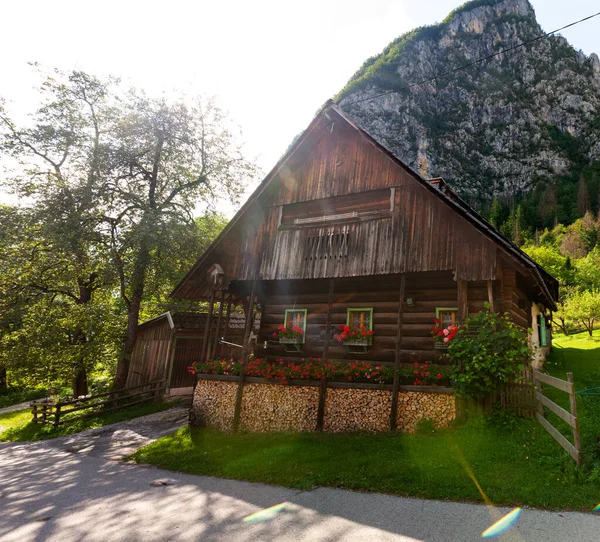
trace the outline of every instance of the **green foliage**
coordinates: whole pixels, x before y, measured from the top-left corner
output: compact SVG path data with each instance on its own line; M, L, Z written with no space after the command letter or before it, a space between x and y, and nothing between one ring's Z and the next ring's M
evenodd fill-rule
M564 256L555 248L549 245L542 245L538 246L532 245L525 245L522 250L527 254L563 285L573 284L574 278L574 271L571 266L568 257Z
M451 380L458 395L473 398L482 398L518 376L531 359L532 353L528 345L527 333L512 322L508 314L502 315L488 311L482 311L466 321L448 347L448 356L453 365Z
M253 163L245 159L227 118L211 99L151 99L137 89L123 88L117 80L98 78L77 70L67 74L55 70L40 86L42 104L26 125L20 127L0 107L0 150L22 164L20 171L3 179L3 186L31 203L20 209L0 207L0 259L8 263L0 279L0 360L14 372L13 378L43 379L57 385L73 380L75 395L87 393L87 374L118 369L118 385L125 384L139 316L155 314L155 303L162 301L222 228L226 220L213 210L223 199L237 204L247 182L257 172ZM201 219L193 219L193 209L205 209Z
M561 316L568 322L576 323L582 326L587 330L591 338L595 323L600 320L600 293L597 291L586 290L584 291L579 291L568 297L561 305Z

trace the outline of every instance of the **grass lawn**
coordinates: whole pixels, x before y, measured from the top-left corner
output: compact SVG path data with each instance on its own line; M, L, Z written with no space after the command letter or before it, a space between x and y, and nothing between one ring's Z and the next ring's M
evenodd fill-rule
M592 338L586 332L567 336L557 335L554 340L554 349L546 364L546 371L550 374L566 381L566 372L573 372L576 391L584 391L590 389L589 393L577 393L577 405L582 445L583 460L588 468L596 470L598 482L600 486L600 416L600 330L595 330ZM568 395L549 386L544 386L544 393L558 404L570 410ZM570 427L554 414L546 410L546 417L566 436L572 441L572 431Z
M597 438L600 434L600 395L578 395L578 401L585 465L579 467L535 420L516 419L508 414L497 413L490 417L473 417L463 426L435 431L423 429L416 435L388 434L323 434L315 433L229 434L207 429L183 429L136 452L132 457L137 462L194 474L210 475L304 489L320 486L340 487L417 497L461 501L490 502L496 505L524 505L543 508L589 511L600 502L600 452ZM567 371L573 371L577 390L600 385L600 331L590 340L582 334L571 337L558 336L555 341L556 347L547 366L549 373L564 379ZM568 397L565 393L547 388L553 399L568 407ZM571 439L570 427L562 425L563 433ZM475 479L485 493L485 497L478 491ZM548 417L558 427L561 420Z
M48 439L71 434L86 430L161 411L173 407L175 403L157 402L150 402L111 412L65 424L55 428L50 425L31 423L32 415L30 409L12 412L0 415L0 441L30 441Z

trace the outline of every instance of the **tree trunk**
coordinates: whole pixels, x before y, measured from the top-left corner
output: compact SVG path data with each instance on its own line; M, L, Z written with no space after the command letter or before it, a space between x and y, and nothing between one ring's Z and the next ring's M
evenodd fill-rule
M78 397L87 395L89 391L88 387L87 374L86 368L84 364L80 364L77 369L77 371L74 380L73 389L74 393L74 397Z
M0 367L0 394L6 392L7 390L7 371L6 367L1 366L3 367Z
M127 333L124 338L121 355L117 367L115 379L113 385L113 390L121 389L125 387L128 377L132 354L134 349L137 336L137 330L139 322L139 316L145 284L145 278L150 256L150 252L146 245L142 245L136 259L131 281L132 287L132 293L128 303Z

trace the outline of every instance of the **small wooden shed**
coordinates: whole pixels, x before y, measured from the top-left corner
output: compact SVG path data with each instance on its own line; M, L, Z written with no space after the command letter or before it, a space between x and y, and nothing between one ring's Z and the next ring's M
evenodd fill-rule
M244 315L232 312L230 307L229 314L222 315L222 323L216 318L211 320L206 347L204 350L204 341L207 319L207 313L187 311L168 311L139 325L135 347L132 355L127 387L140 385L153 380L167 379L167 390L171 393L177 393L194 386L194 376L188 372L188 367L203 355L209 357L216 355L226 357L239 355L235 347L219 344L219 338L223 337L229 342L242 345L245 322Z

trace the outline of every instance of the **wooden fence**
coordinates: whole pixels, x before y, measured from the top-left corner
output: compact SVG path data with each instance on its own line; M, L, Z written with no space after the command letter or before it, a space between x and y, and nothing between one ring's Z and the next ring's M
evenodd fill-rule
M63 424L97 415L150 401L159 397L164 393L166 385L166 378L146 384L78 399L64 400L43 399L31 402L33 418L31 422L51 424L55 427Z
M581 448L579 428L576 405L576 399L572 373L567 373L567 381L562 380L533 370L533 380L537 389L536 394L537 405L536 406L536 419L550 434L573 458L580 465L582 461L581 456ZM565 392L569 395L570 403L570 412L555 403L543 394L542 384L546 384ZM544 406L572 427L573 431L573 444L558 431L544 416Z

